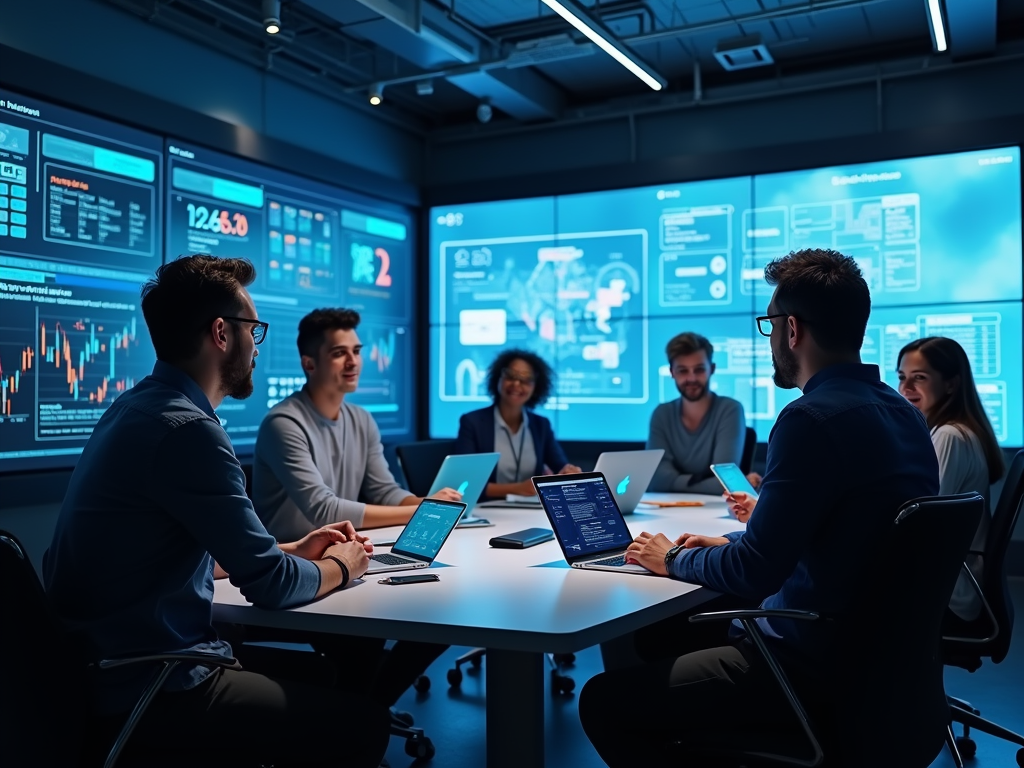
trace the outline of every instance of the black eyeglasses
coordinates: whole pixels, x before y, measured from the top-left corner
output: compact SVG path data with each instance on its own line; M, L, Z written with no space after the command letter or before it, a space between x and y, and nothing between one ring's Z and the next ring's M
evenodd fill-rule
M788 317L788 313L781 313L779 314L775 314L756 317L757 328L760 334L769 338L770 336L774 325L770 321L775 318ZM767 329L766 332L764 323L768 322Z
M222 317L223 320L238 323L247 323L253 325L252 334L255 344L258 345L264 341L269 328L269 323L248 318L232 317Z
M523 376L507 368L502 370L502 377L506 380L519 383L520 384L527 387L535 385L535 379L531 376Z

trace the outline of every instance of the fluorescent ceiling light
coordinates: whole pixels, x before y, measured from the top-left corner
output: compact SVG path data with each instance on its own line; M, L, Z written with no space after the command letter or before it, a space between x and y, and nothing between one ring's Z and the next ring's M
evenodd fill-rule
M926 4L931 24L933 40L935 47L938 52L943 52L947 50L947 43L944 28L941 9L940 0L926 0Z
M666 86L667 82L655 73L646 69L638 63L636 56L593 21L582 9L578 8L572 0L542 0L545 4L652 89L658 91Z

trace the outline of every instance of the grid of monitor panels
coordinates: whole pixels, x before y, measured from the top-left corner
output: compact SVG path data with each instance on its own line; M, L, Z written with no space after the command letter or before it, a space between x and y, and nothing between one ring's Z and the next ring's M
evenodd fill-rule
M246 400L226 399L217 412L240 456L251 452L263 414L304 382L296 342L298 320L313 308L345 306L360 311L364 364L359 390L350 399L371 411L386 439L409 439L415 424L407 375L412 363L413 220L410 209L14 94L0 90L0 471L73 466L96 422L113 400L151 372L155 357L140 307L140 287L165 260L196 252L249 258L257 268L257 280L250 288L260 318L271 323L254 372L254 394Z
M811 247L836 249L857 259L870 286L873 306L862 351L863 362L878 364L885 381L896 387L896 356L905 343L936 334L957 339L968 353L982 401L1002 445L1024 445L1022 318L1021 172L1018 147L652 187L441 207L430 213L430 436L453 437L461 413L487 405L485 372L498 351L512 346L534 350L557 372L555 394L539 411L550 418L561 440L646 440L651 412L659 404L679 397L665 355L666 343L677 333L695 330L714 345L713 391L739 400L760 440L765 442L781 408L800 394L773 386L770 343L756 331L754 317L765 313L772 290L764 280L764 265L789 251Z

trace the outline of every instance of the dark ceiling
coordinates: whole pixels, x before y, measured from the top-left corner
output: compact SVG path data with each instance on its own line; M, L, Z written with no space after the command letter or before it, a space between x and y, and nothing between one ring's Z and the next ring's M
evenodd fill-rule
M427 133L440 127L477 123L480 103L490 104L495 125L548 121L611 103L622 109L649 107L680 95L736 84L754 88L786 76L812 73L821 76L853 66L879 65L898 60L962 59L991 56L1008 47L1018 50L1024 42L1024 0L942 0L951 47L946 53L934 53L925 0L581 0L580 4L668 82L666 90L655 93L537 0L283 0L280 7L281 33L272 37L264 32L262 0L105 0L165 28L344 101L366 106L373 84L382 84L381 115ZM756 35L772 62L728 72L713 53L725 40Z

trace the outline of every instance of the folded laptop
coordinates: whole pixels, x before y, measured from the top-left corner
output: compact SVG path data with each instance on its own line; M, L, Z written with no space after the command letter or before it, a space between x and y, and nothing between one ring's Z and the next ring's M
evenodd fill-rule
M625 563L625 549L634 541L604 475L598 472L569 475L539 476L532 479L542 505L567 561L574 568L615 571L650 575L650 571L638 565Z
M482 496L489 478L500 457L499 452L457 455L448 455L442 464L433 482L427 495L432 495L447 486L460 492L469 509L460 522L458 527L487 527L491 525L488 521L472 516L472 508Z
M631 514L636 508L647 488L664 454L664 449L610 452L601 453L593 471L601 473L606 477L620 511L624 514Z
M466 508L466 503L436 500L427 498L420 503L389 553L373 554L367 573L371 574L428 567L434 560Z

